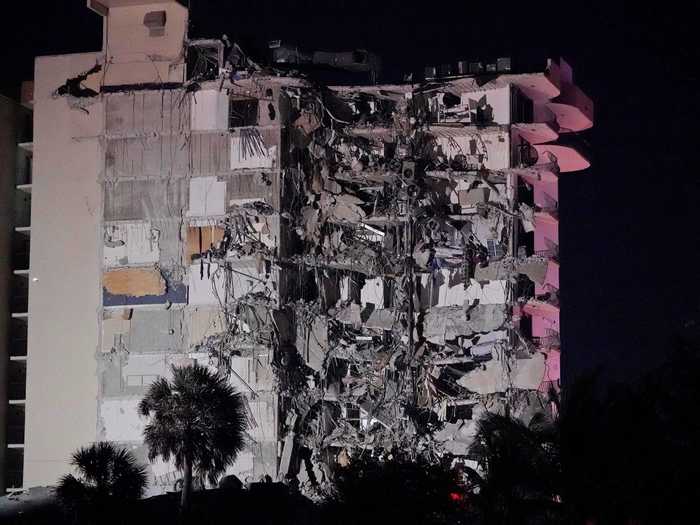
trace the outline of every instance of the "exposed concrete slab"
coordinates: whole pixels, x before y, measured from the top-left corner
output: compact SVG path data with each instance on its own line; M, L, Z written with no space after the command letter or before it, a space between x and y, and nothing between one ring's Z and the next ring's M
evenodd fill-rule
M452 340L461 335L469 336L475 333L488 332L499 328L505 323L505 309L503 305L491 304L480 304L466 311L463 307L434 307L426 314L424 322L424 336L427 340L437 344L445 344L445 340Z
M113 224L105 226L103 255L105 267L153 264L158 262L160 257L159 241L160 235L159 230L153 228L149 222L134 222L132 223Z

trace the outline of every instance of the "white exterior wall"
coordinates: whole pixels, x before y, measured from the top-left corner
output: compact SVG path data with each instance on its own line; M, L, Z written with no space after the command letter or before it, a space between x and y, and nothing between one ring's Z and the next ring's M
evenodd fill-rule
M109 63L104 75L104 83L108 85L166 82L183 82L185 67L180 55L188 21L187 9L175 2L166 2L140 5L132 5L110 8L106 23L105 49ZM166 24L163 36L150 36L148 28L143 24L144 16L152 11L166 11Z
M69 78L91 68L100 57L97 53L37 58L35 67L34 122L34 161L32 207L32 231L27 376L26 429L24 467L24 486L54 484L59 477L69 472L68 462L74 450L95 440L97 383L95 354L99 343L97 318L100 305L101 234L100 230L101 196L97 178L103 167L102 153L97 137L102 131L102 107L99 101L89 107L89 115L78 109L70 109L67 97L52 98L52 92Z

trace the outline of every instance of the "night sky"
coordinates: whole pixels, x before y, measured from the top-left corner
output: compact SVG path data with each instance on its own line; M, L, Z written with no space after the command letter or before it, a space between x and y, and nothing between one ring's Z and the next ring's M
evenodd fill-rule
M560 2L549 5L533 2L428 2L345 0L304 1L193 0L191 37L218 37L225 33L252 56L265 56L267 40L280 39L309 49L342 50L366 48L382 56L387 81L407 72L462 59L513 56L515 66L564 55L574 69L575 81L595 102L595 127L575 137L592 160L593 167L585 172L563 174L560 180L560 243L562 263L562 332L566 379L577 372L603 365L611 378L630 379L664 359L673 337L699 316L698 256L700 251L698 228L700 173L697 167L698 55L693 14L663 3L664 10L653 10L636 1L628 10L614 2ZM14 4L15 15L0 18L1 92L16 98L21 80L32 78L34 56L99 50L101 43L101 18L85 8L85 0L64 0Z

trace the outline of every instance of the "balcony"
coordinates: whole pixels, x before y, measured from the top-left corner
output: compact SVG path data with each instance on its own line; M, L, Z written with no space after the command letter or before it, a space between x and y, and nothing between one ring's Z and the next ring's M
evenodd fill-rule
M535 219L535 223L541 222L556 225L558 225L559 220L558 217L558 209L550 209L546 210L542 209L535 212L534 217Z
M26 362L12 360L9 362L8 371L7 396L10 401L23 401L26 396Z
M23 472L24 452L23 448L8 448L5 452L5 481L8 492L13 492L22 488L23 484Z
M30 240L28 236L21 232L14 232L12 240L12 263L14 268L18 270L25 270L29 268L30 256Z
M560 95L560 91L558 74L554 73L550 65L550 71L547 73L536 73L512 75L502 75L507 78L505 80L510 82L517 86L524 94L534 102L550 100Z
M590 167L590 162L572 147L553 144L540 144L532 146L537 153L538 158L535 166L549 164L554 160L558 166L561 172L572 172L584 170Z
M18 275L13 273L11 284L10 311L14 313L28 312L28 295L29 289L27 276L23 274Z
M531 123L517 123L512 125L512 129L521 137L530 144L541 144L551 142L558 139L559 135L552 125L547 122L535 122Z
M519 82L515 82L521 90L529 96L533 102L534 122L543 123L548 123L559 133L579 132L593 127L594 104L591 100L573 81L573 69L564 59L557 61L549 61L547 74L543 75L551 84L549 88L543 79L528 75L524 76ZM556 85L556 90L551 88Z
M7 437L6 441L8 446L16 448L24 445L25 438L25 405L9 405L7 411Z
M10 323L9 338L9 355L11 360L19 360L26 359L27 351L27 324L25 320L13 318Z
M559 315L560 311L559 306L542 300L531 299L522 307L522 312L528 315L532 318L532 333L534 337L541 337L550 335L551 331L559 333Z
M579 87L569 83L563 83L560 96L553 101L546 104L547 108L555 115L561 133L576 132L582 131L593 127L593 120L594 106L591 100Z

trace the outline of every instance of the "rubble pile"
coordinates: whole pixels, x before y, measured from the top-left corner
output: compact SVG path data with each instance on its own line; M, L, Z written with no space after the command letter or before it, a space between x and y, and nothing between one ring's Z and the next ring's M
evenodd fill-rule
M329 87L285 77L277 79L283 118L281 176L284 181L278 212L284 247L267 241L273 208L259 204L239 206L218 223L223 238L199 257L226 270L231 257L255 257L260 274L276 273L279 285L273 294L239 297L234 303L227 293L220 304L227 317L227 332L203 344L217 357L229 353L243 356L254 345L273 345L282 447L278 475L282 479L299 479L310 490L331 477L333 466L366 451L389 454L398 447L411 454L467 460L478 416L485 411L509 411L528 419L538 412L549 414L548 391L559 379L547 373L547 357L558 353L558 340L533 337L530 319L536 309L555 309L558 324L557 290L547 283L548 270L557 255L535 251L530 238L541 215L556 222L555 208L546 209L525 197L542 175L556 182L560 170L548 155L540 166L532 146L508 122L499 122L489 101L489 90L474 78L385 86ZM260 90L270 78L254 70L246 80Z

